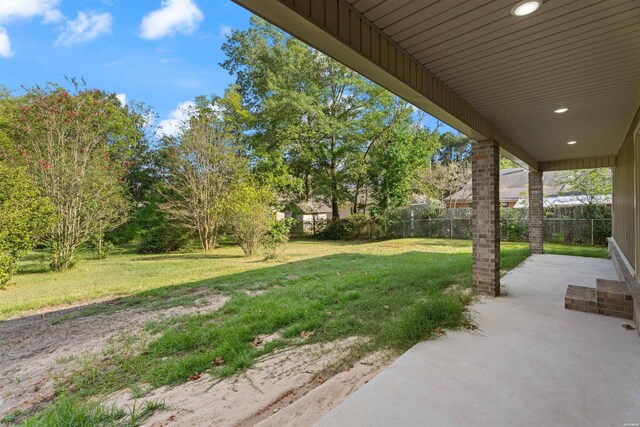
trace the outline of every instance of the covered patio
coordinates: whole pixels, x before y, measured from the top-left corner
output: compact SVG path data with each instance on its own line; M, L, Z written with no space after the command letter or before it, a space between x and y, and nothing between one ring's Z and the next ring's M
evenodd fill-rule
M233 0L474 139L472 158L473 289L477 294L490 297L474 307L478 312L479 334L456 333L441 340L418 345L324 419L320 425L508 425L619 425L640 422L639 336L621 327L624 322L640 327L640 285L636 273L640 264L640 3L635 0L524 0L455 0ZM609 244L612 260L565 258L543 255L543 174L547 171L604 167L613 169L613 235ZM506 156L528 169L529 246L533 256L525 265L500 279L499 195L499 155Z
M564 310L563 297L568 284L579 284L595 287L595 278L618 279L611 260L551 255L533 255L519 267L505 275L502 281L507 298L486 299L474 306L479 331L451 333L438 340L424 342L415 346L323 418L317 426L451 426L455 425L492 426L508 425L529 426L620 426L640 422L640 362L637 335L621 326L629 322L620 319Z

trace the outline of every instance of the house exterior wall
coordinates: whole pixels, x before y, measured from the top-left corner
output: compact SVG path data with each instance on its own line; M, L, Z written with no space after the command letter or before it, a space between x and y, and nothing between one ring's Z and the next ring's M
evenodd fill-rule
M640 212L638 205L640 194L640 136L637 129L640 124L640 108L636 114L624 141L617 156L616 165L614 172L613 189L613 238L633 268L638 272L640 265L638 260L640 253L638 246L640 239Z

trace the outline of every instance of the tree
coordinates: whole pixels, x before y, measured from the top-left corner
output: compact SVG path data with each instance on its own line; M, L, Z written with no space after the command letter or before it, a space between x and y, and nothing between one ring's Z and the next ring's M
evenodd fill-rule
M411 125L410 121L405 119L392 127L385 139L371 150L371 157L368 171L374 198L377 202L378 208L384 210L390 208L400 207L406 205L411 195L416 192L414 184L417 173L429 165L429 160L435 148L434 133L417 125Z
M455 134L451 132L446 132L440 135L440 147L435 153L432 158L432 164L436 164L465 163L470 162L471 148L472 140L464 135L462 134Z
M521 166L517 164L517 163L510 159L501 155L499 160L500 164L500 169L507 169L520 168Z
M56 216L53 206L47 198L41 195L34 183L23 168L12 167L0 162L0 212L3 212L0 216L0 287L5 284L17 270L17 262L24 253L35 245L51 225Z
M275 194L271 188L248 181L240 181L234 185L227 195L221 208L221 212L225 219L226 224L246 255L250 256L254 254L261 240L273 227L276 221L274 206L276 202Z
M239 147L226 125L216 104L217 100L199 97L195 107L186 112L190 118L181 127L177 138L165 138L161 152L162 174L161 192L165 200L159 207L170 219L197 232L203 251L209 251L215 247L219 230L223 220L220 214L220 203L231 185L246 168L245 162L238 154Z
M564 186L561 195L574 195L585 207L585 214L587 218L600 218L608 216L608 210L602 202L603 196L608 196L612 194L612 179L611 170L604 168L598 168L594 169L586 169L565 171L558 177L558 183Z
M424 186L424 192L438 200L444 205L447 198L464 187L468 183L471 176L471 169L469 163L461 163L453 162L446 164L436 164L422 170L419 179ZM454 206L457 201L453 200Z
M52 256L51 267L55 270L65 269L73 264L75 253L79 246L95 238L101 239L105 232L123 222L130 207L126 194L123 175L127 165L124 159L136 132L130 117L114 95L97 90L82 89L74 82L75 93L70 93L61 86L52 85L27 89L26 94L16 100L18 113L10 126L10 136L15 145L9 148L6 157L13 159L13 163L24 166L44 195L48 197L55 209L57 220L42 239L51 246Z
M303 183L303 198L317 197L323 199L331 206L333 218L339 218L339 206L353 198L357 200L357 194L368 174L361 166L368 149L384 137L385 131L406 108L406 103L402 104L391 94L338 62L294 39L261 19L253 18L249 29L245 31L234 31L222 48L229 58L222 64L231 73L237 74L236 89L242 100L242 109L247 115L247 143L252 154L256 158L255 169L258 173L267 170L285 175L290 174Z

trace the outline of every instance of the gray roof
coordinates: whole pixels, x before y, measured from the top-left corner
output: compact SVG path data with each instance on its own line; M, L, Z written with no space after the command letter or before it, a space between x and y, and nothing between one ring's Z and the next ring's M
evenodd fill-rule
M500 202L517 201L528 191L528 171L523 168L513 168L511 169L502 169L500 172ZM561 193L568 193L570 190L566 184L560 184L562 171L550 171L543 174L543 190L545 197L550 197L557 196ZM462 189L447 198L449 202L468 203L472 202L472 184L470 179Z
M328 206L322 202L315 200L311 200L309 201L301 202L296 205L299 207L304 214L325 213L331 213L332 209Z

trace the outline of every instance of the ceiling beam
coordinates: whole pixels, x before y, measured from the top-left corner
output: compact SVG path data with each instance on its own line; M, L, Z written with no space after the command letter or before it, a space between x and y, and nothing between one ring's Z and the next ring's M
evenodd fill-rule
M541 172L542 171L555 171L581 169L602 168L611 168L616 166L616 156L603 156L599 157L596 157L573 159L539 162Z
M232 0L322 52L330 56L442 121L478 141L491 139L497 141L503 153L516 162L533 170L539 170L539 163L525 150L513 141L500 129L471 106L383 32L364 17L345 0Z

